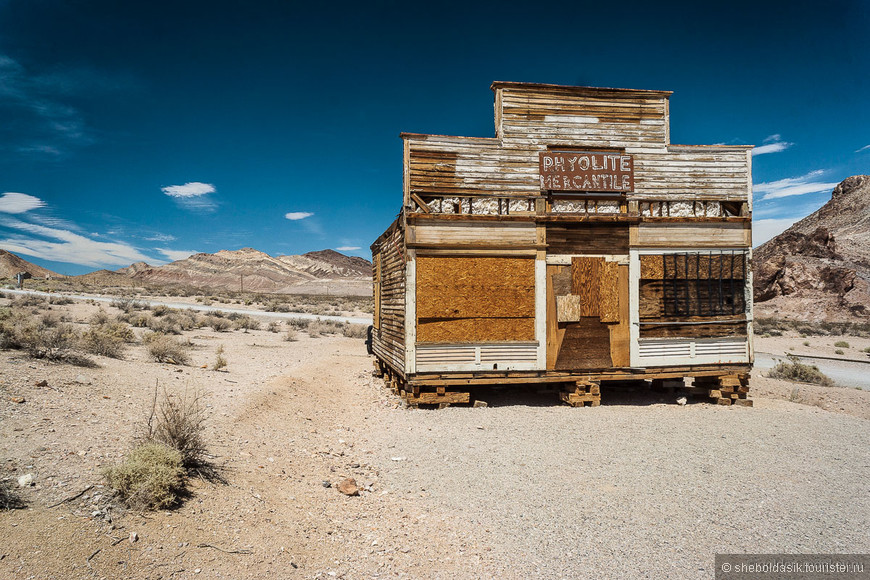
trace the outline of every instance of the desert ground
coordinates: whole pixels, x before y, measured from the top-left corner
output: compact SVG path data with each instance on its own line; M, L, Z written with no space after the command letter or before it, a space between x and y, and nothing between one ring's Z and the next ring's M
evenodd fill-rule
M518 389L496 390L484 395L488 407L452 407L440 410L408 409L374 376L362 339L301 329L288 333L289 323L263 318L261 327L219 331L207 326L183 330L177 337L190 343L190 361L184 365L154 362L142 340L149 331L139 327L121 359L89 354L96 368L33 358L20 349L0 350L0 479L11 485L21 507L0 512L0 579L142 578L711 578L715 553L870 553L870 392L847 385L824 387L791 383L752 373L753 408L676 403L677 395L603 388L600 408L572 408L558 404L555 394ZM201 392L207 404L206 440L219 478L189 478L189 495L173 510L139 512L125 509L101 476L102 469L123 460L144 428L156 387L171 393ZM870 339L853 337L805 337L789 334L756 339L756 350L782 356L788 353L866 360ZM96 312L113 318L122 311L108 303L78 301L37 307L36 317L50 312L84 330ZM361 492L347 497L336 489L345 478L354 478ZM227 366L213 371L219 346ZM17 298L0 298L1 309ZM838 340L850 343L836 355Z

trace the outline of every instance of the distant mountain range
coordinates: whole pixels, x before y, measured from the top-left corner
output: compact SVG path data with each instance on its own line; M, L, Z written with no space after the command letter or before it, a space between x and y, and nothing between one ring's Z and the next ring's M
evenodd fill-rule
M311 252L301 255L274 257L249 247L234 251L222 250L213 254L202 253L161 266L152 266L142 261L116 271L101 270L78 276L64 277L28 262L11 253L0 250L0 277L9 278L22 271L29 271L34 278L63 278L90 286L115 286L130 287L150 285L178 285L209 290L226 290L270 293L368 295L371 291L372 264L363 258L347 256L332 250Z
M866 321L870 316L870 175L857 175L845 179L833 190L831 199L817 211L796 223L781 234L762 245L754 253L754 291L757 318L778 317L816 321Z

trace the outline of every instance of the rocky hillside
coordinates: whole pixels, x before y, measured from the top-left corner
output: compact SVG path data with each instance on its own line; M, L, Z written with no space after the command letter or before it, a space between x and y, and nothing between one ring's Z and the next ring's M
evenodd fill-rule
M362 258L346 256L330 249L296 256L282 256L274 257L249 247L234 251L223 250L213 254L202 253L159 267L153 267L143 263L138 263L118 271L143 284L161 285L172 284L215 289L275 293L304 293L365 294L370 293L371 277L371 264Z
M816 212L796 223L783 233L762 245L754 253L754 293L756 305L756 317L782 317L805 320L852 321L870 319L870 176L860 175L847 178L833 190L831 200Z
M23 272L29 272L33 278L61 278L63 276L29 262L8 251L0 249L0 279L15 278L18 273Z

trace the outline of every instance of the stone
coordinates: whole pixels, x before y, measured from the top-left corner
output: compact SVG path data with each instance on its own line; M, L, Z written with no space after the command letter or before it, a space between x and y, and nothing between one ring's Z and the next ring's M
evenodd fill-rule
M10 397L10 401L17 404L22 404L27 401L26 400L23 396L12 396L14 397Z
M488 407L488 403L484 401L480 400L475 400L473 406L475 408L483 408Z
M140 539L136 531L131 531L129 535L129 541L131 544L136 542Z
M34 483L34 476L31 472L27 474L23 475L18 478L18 484L21 488L32 486Z
M677 397L676 401L678 405L683 406L687 404L687 398L683 396L678 398Z
M352 496L359 496L359 488L356 482L353 478L347 478L340 482L337 487L338 491L345 495Z
M325 488L331 488L332 486L331 482L327 480L323 480L322 482L322 486Z
M42 380L34 384L37 387L47 387L49 386L47 380Z

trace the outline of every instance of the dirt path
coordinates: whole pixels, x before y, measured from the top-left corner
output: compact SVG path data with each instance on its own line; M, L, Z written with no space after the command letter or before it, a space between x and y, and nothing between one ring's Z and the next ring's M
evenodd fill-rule
M681 407L669 399L604 392L602 407L574 409L533 393L492 394L489 408L451 408L439 411L407 410L374 378L361 340L333 337L285 342L280 334L261 331L222 333L199 329L186 335L195 345L192 363L184 368L150 362L139 345L121 361L97 357L101 368L87 369L33 360L16 351L0 351L0 476L14 480L31 472L36 485L18 491L29 507L0 514L0 578L76 579L81 578L591 578L659 577L710 578L716 552L870 552L870 428L867 391L827 389L831 411L757 395L752 409L693 404ZM197 388L206 393L211 417L206 435L226 483L192 480L190 497L176 511L124 515L110 505L99 469L118 460L129 448L157 382L174 389ZM363 490L357 498L340 495L334 485L352 476ZM228 373L207 369L217 346L224 345ZM759 395L792 388L763 377L756 382ZM85 320L90 312L82 305L72 318ZM85 489L81 498L49 507Z

